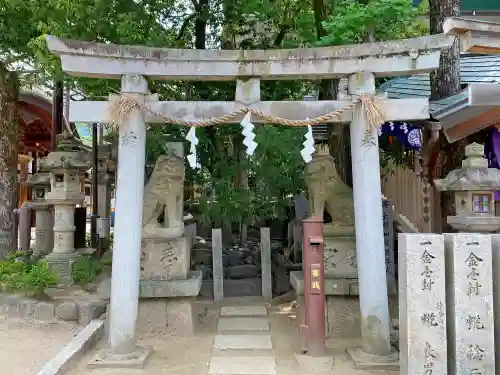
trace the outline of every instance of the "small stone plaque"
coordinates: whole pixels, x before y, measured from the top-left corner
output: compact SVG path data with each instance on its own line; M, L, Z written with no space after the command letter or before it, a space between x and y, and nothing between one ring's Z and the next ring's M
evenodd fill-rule
M357 278L357 269L356 248L355 237L325 237L324 239L325 277L330 278Z
M446 304L445 287L445 273L444 240L442 235L434 234L406 234L399 234L398 242L399 262L400 266L399 281L400 365L402 375L447 375L447 370Z
M450 343L450 372L458 374L475 375L495 375L494 327L493 294L492 253L491 235L458 233L460 234L445 234L447 284L447 310L450 338L454 338Z

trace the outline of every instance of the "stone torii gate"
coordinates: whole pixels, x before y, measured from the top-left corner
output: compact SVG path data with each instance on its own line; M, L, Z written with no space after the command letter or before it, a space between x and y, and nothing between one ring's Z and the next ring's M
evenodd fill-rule
M137 347L135 335L139 292L139 275L144 178L146 123L162 123L166 119L152 113L188 121L201 120L225 115L238 109L253 108L268 115L294 120L303 120L320 116L335 110L350 107L337 118L329 118L328 123L351 123L351 146L353 169L356 238L362 323L362 349L350 353L356 361L363 360L363 352L373 361L386 362L393 358L390 343L390 323L388 305L382 215L378 139L376 131L372 129L373 143L366 145L365 134L368 119L361 103L354 105L352 101L260 101L260 80L341 78L349 76L349 94L375 94L375 76L389 77L429 72L438 67L440 51L450 47L453 39L444 35L437 35L397 41L348 46L286 50L222 50L182 50L90 43L47 36L49 50L61 57L63 70L69 75L121 79L123 93L147 107L149 112L135 106L127 115L119 129L119 142L117 178L115 237L113 258L110 320L110 347L102 353L99 361L102 366L140 366L148 356L149 349ZM147 76L157 80L187 80L210 81L237 80L235 102L194 102L158 101L156 95L148 95ZM428 120L428 99L401 99L384 101L385 119L389 121ZM70 109L70 122L106 122L109 118L109 102L74 102ZM252 123L264 123L270 121L253 115ZM242 116L231 119L232 123L240 121Z

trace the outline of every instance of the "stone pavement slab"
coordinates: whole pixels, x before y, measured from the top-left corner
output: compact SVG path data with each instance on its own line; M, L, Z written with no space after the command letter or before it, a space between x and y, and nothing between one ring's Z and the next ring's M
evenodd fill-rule
M265 331L269 331L269 322L267 318L249 317L250 318L243 317L241 318L220 318L218 324L217 328L217 332L221 333L222 332L247 331L256 331L260 332Z
M267 335L217 335L214 340L214 349L225 350L272 350L273 348L272 344L271 337Z
M276 375L276 362L274 357L257 356L255 357L215 357L210 360L209 375Z
M221 310L221 317L263 317L267 316L267 311L266 307L262 306L224 306Z

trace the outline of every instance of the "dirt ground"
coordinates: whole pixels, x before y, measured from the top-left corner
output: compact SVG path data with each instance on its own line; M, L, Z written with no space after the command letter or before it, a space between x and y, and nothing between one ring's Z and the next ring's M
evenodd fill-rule
M212 352L213 339L215 335L220 305L212 302L197 302L198 313L197 334L196 338L152 337L140 337L140 345L148 345L153 346L154 350L144 370L108 369L89 369L85 366L94 357L95 352L106 345L104 339L99 343L97 348L86 355L67 375L159 375L163 374L176 375L203 375L207 374ZM268 308L271 327L271 334L276 358L278 375L302 375L306 372L299 367L293 355L298 341L298 326L295 316L295 310L288 304ZM335 373L342 375L398 375L394 372L378 371L363 371L355 369L344 353L346 346L356 346L357 340L329 340L327 344L329 353L336 358L333 370L326 372L314 372L315 375L323 375ZM235 304L249 305L253 303L248 299L240 301L236 299L230 301L224 301L224 305Z
M0 373L3 375L34 375L66 345L68 344L81 328L74 324L62 322L54 323L42 323L31 320L8 320L4 317L0 317Z

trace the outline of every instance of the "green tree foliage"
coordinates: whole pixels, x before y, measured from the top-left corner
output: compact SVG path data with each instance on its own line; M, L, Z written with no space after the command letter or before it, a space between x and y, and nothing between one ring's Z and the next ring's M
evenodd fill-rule
M424 8L414 8L409 0L372 0L365 2L353 0L344 0L337 4L328 19L323 25L327 33L320 41L319 45L338 45L364 43L371 41L381 41L408 38L424 35L428 32L426 25L422 17Z
M259 49L305 47L317 45L318 35L322 36L319 45L333 45L414 36L425 31L418 21L418 12L412 8L408 0L331 1L325 0L193 0L189 2L173 0L5 0L0 5L0 53L8 63L15 60L29 62L34 66L36 75L23 75L23 78L36 76L38 81L50 80L61 75L59 59L48 52L44 39L46 34L75 39L110 43L185 48ZM250 223L264 217L283 217L295 194L303 189L303 163L300 156L305 129L300 129L267 125L255 127L259 146L253 158L244 156L240 124L219 126L196 131L200 141L198 152L202 168L198 170L187 169L187 178L189 183L200 187L202 212L205 219L221 223L225 220L242 223ZM159 94L161 100L234 100L235 82L161 82L150 80L151 92ZM318 86L318 82L280 81L262 83L262 100L299 100ZM166 124L162 126L155 125L148 128L147 166L151 168L159 154L164 153L166 142L183 140L187 129ZM105 100L110 92L119 92L119 81L64 77L66 84L81 90L91 99ZM328 11L322 19L315 16L315 7L320 5Z

